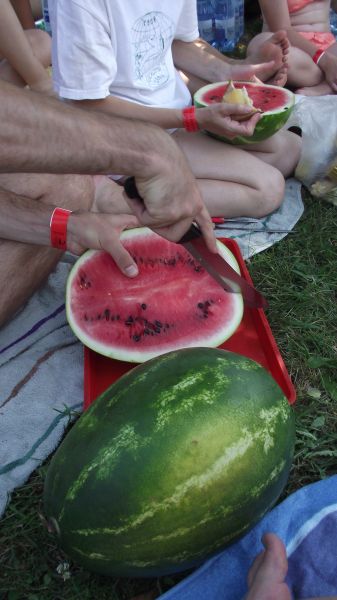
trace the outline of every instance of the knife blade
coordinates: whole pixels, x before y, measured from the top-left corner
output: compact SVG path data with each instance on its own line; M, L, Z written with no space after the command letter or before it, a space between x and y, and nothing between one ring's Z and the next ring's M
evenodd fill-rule
M201 233L200 229L196 224L192 224L188 231L185 234L177 243L182 244L187 250L208 272L221 286L222 288L231 293L241 293L245 304L254 308L268 308L268 303L265 297L257 290L243 277L233 269L226 260L219 254L212 253L207 247ZM134 177L128 177L124 183L124 188L125 192L129 198L143 201L137 189Z

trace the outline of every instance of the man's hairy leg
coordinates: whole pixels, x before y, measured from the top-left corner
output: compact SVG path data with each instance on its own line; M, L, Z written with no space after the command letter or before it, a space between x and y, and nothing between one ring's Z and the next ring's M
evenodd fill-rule
M3 283L0 302L0 326L4 325L27 301L35 291L43 285L49 275L54 269L63 254L59 251L51 248L0 240L1 259L0 264L0 279ZM91 176L66 175L50 175L17 174L13 175L0 175L0 187L9 192L35 199L39 202L56 205L73 210L90 208L94 198L94 184Z

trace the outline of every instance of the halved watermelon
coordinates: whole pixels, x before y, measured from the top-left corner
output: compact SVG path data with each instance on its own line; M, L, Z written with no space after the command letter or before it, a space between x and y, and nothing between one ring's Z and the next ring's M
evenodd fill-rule
M295 102L295 95L288 89L262 83L246 82L235 82L235 88L240 89L244 87L249 97L252 101L254 108L262 110L262 116L258 123L252 136L238 136L233 139L230 139L224 136L218 136L210 132L207 132L214 137L235 145L250 144L260 142L270 137L285 125L293 109ZM194 103L196 107L204 107L214 103L222 102L228 86L231 82L219 82L210 84L203 87L196 92L194 96Z
M89 251L80 257L71 271L67 282L66 301L68 321L75 334L86 346L103 355L130 362L142 362L169 351L186 347L203 346L214 347L220 345L234 333L241 321L243 313L243 300L240 293L227 293L187 251L182 245L169 242L146 227L122 232L122 242L138 264L140 274L131 280L122 274L109 254L101 251ZM239 272L239 267L233 254L218 240L219 253Z

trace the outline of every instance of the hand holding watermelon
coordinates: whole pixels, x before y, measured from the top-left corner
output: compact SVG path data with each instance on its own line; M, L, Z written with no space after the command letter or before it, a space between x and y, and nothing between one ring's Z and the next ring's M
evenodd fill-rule
M102 213L77 212L70 215L67 230L67 249L74 254L79 255L83 253L88 248L101 250L104 249L111 255L119 269L128 277L135 277L138 273L138 268L135 262L129 253L124 247L120 240L121 233L126 229L131 229L139 226L138 218L133 215L117 215Z
M252 113L251 106L240 104L229 104L221 101L221 103L211 104L207 107L197 109L196 116L200 128L217 135L224 136L229 139L233 139L238 136L253 136L256 125L260 119L260 113ZM238 120L243 118L245 120Z

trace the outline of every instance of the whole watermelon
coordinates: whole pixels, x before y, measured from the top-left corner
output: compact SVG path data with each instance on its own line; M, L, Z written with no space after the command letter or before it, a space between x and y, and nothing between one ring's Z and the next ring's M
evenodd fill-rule
M292 410L278 385L265 369L250 359L218 349L196 348L170 352L136 367L121 378L93 403L70 431L54 456L47 472L44 495L46 517L58 533L60 545L68 555L87 569L113 576L147 577L161 575L193 567L243 534L276 502L286 482L293 454L294 434L294 419Z

